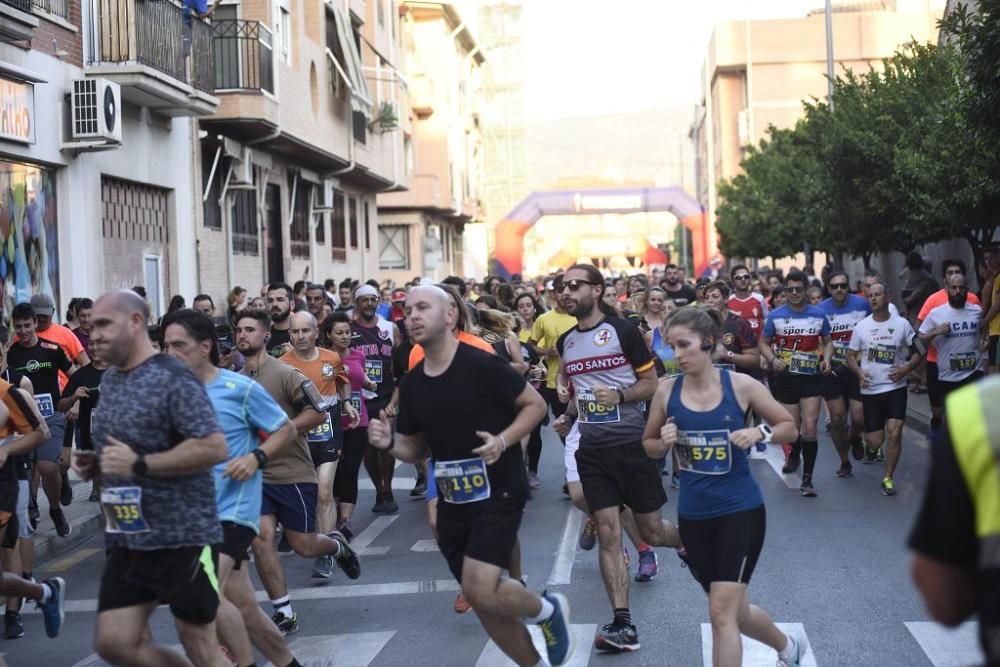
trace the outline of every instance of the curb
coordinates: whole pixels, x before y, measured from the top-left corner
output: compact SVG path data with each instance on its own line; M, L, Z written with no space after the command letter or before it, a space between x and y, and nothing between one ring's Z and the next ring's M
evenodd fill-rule
M925 436L929 434L930 428L930 417L920 412L908 409L905 421L905 426Z
M62 539L53 531L48 530L34 536L34 554L36 566L45 564L71 552L84 543L103 532L103 525L101 513L97 514L73 525L72 534Z

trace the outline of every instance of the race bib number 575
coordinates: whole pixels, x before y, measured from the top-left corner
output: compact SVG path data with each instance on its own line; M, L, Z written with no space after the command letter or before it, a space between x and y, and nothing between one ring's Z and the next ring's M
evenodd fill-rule
M732 452L730 440L730 430L707 430L705 431L678 431L677 450L680 469L698 474L709 475L722 475L727 473L731 470L732 462Z

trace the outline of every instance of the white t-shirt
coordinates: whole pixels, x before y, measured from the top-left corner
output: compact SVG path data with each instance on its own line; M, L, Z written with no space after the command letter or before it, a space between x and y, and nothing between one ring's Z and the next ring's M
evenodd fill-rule
M961 309L956 309L947 302L930 310L918 331L922 334L929 334L942 323L949 323L951 332L935 337L934 344L938 353L938 378L943 381L956 382L966 378L976 371L983 370L983 355L979 346L979 330L982 308L978 305L968 303Z
M906 387L905 377L893 383L889 375L892 369L904 365L909 358L908 347L915 333L909 322L898 315L892 315L884 322L875 321L874 315L869 315L856 324L847 349L859 352L860 367L869 377L869 386L861 386L861 392L864 396L884 393Z

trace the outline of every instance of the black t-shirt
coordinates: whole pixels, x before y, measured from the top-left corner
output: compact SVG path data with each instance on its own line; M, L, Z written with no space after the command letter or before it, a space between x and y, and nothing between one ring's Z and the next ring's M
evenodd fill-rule
M78 418L79 434L81 439L80 448L86 450L93 450L91 437L92 425L92 415L98 404L100 393L100 383L104 370L98 369L91 363L77 370L70 378L62 395L65 398L73 395L79 387L87 387L89 396L79 399L80 408Z
M29 348L15 342L8 351L7 361L13 375L24 375L31 381L34 389L36 401L44 394L50 395L54 405L61 394L59 387L58 370L68 374L73 365L60 346L39 336L37 344Z
M290 342L290 338L289 329L280 330L272 327L269 338L266 343L266 351L273 356L280 356L281 351L275 352L276 348Z
M475 458L472 450L484 444L475 431L498 434L512 423L516 416L515 401L525 388L526 381L507 361L469 345L459 344L449 368L440 376L430 377L424 373L424 362L419 363L406 374L400 386L400 398L396 429L403 435L423 434L434 460L444 462ZM527 481L520 443L508 443L509 447L495 464L487 468L492 498L508 498L525 499L527 491Z
M695 303L697 299L696 291L689 285L683 283L679 290L671 292L670 288L664 285L665 290L668 298L672 300L679 307Z

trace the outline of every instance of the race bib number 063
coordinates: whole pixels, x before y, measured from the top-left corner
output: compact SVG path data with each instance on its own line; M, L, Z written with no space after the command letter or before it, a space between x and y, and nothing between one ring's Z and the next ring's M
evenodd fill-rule
M592 424L599 423L615 423L621 421L620 410L620 405L606 406L598 403L592 390L586 389L581 389L577 395L579 420L584 423Z

